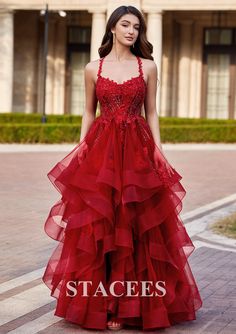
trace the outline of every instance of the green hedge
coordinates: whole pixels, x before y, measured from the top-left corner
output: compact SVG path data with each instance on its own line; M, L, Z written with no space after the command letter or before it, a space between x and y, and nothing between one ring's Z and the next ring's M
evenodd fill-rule
M3 143L46 143L79 142L80 134L80 125L68 124L14 124L0 124L0 142Z
M189 124L190 125L207 124L212 125L216 124L223 125L231 125L231 124L236 126L236 120L209 119L203 118L189 118L167 117L163 117L159 116L160 125L185 125ZM42 116L39 114L32 114L18 113L0 113L0 124L11 123L17 124L22 123L26 124L30 123L37 124L41 124L41 120ZM46 124L50 123L59 124L57 123L70 124L81 124L82 117L77 115L46 115L47 119Z
M2 113L0 116L0 143L68 143L79 142L82 117L77 115L48 115L46 123L41 123L41 114L7 113ZM159 117L160 123L161 139L163 143L172 143L189 142L202 143L211 142L236 143L236 120L203 119L189 118L163 117Z
M0 124L4 123L18 123L16 124L22 123L26 124L30 123L37 124L41 124L41 121L42 115L38 114L34 114L16 113L0 113ZM46 123L54 123L59 124L57 123L70 124L75 124L81 123L82 117L77 115L49 115L47 116L46 117Z
M79 142L80 134L80 124L30 124L0 124L0 142L3 143L68 143ZM161 139L163 143L170 143L191 142L200 143L213 142L236 143L236 132L235 125L226 125L216 124L214 125L166 125L160 127L161 135Z
M211 143L209 142L216 143L236 143L236 125L226 125L216 124L214 125L190 125L176 126L178 125L160 127L161 136L162 142L169 143L167 142L174 143L179 143L181 142L186 143L190 142L195 143Z

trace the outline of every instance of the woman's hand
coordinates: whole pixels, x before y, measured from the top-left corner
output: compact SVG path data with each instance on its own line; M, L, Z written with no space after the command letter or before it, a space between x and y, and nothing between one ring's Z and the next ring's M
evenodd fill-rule
M87 149L88 146L84 138L83 141L82 139L79 143L79 146L84 149Z
M156 145L155 144L154 153L154 161L157 162L157 166L158 165L158 161L160 161L161 166L165 165L164 166L167 172L170 177L174 174L173 168L170 165L167 159L164 154L163 150Z
M78 148L78 156L77 154L78 161L82 162L85 158L88 150L88 145L84 139L79 143Z

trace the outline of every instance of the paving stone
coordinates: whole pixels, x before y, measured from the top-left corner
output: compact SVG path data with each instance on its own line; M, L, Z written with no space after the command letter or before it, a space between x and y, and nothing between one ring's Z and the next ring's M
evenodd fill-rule
M5 210L1 210L1 219L4 226L0 234L1 250L1 271L0 284L43 267L46 265L48 258L58 243L46 236L43 229L44 223L50 208L59 198L59 194L47 179L46 174L54 164L65 156L67 152L39 152L9 153L0 153L1 164L0 175L1 184L0 191L0 203ZM236 253L204 246L196 249L189 258L189 263L193 272L203 300L203 307L196 313L196 320L179 324L170 328L161 329L152 333L181 334L185 333L192 334L204 334L211 333L232 334L236 333L236 284L235 280L236 262ZM182 214L186 213L201 206L229 195L235 193L236 175L233 170L236 163L236 151L191 151L191 146L188 152L174 151L169 150L167 154L171 163L183 175L183 184L187 190L187 196L184 201ZM57 322L37 332L43 334L91 333L91 331L82 329L77 325L57 318ZM3 327L5 332L23 325L29 321L35 321L40 316L46 314L52 310L52 303L50 307L46 305L10 322ZM9 297L35 285L28 283L6 293L3 297ZM138 330L128 329L119 332L120 334L127 333L142 333ZM221 180L221 188L218 184L219 179ZM52 302L55 306L55 301L53 297ZM92 331L97 334L101 331Z

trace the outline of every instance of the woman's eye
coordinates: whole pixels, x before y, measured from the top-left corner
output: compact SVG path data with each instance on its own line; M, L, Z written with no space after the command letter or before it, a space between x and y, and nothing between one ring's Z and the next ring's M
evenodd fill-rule
M128 25L121 25L124 27L128 27ZM137 30L139 30L139 28L137 27L134 28Z

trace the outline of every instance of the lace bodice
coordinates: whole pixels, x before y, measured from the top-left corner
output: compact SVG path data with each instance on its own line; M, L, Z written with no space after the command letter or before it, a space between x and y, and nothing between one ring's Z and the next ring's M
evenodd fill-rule
M102 65L105 57L99 59L99 69L97 74L96 91L96 95L100 104L102 117L110 119L114 117L118 120L120 119L128 121L137 116L141 116L141 111L142 105L144 101L146 90L146 83L143 76L142 63L141 59L137 55L136 57L138 65L139 75L131 78L121 83L118 83L112 79L105 77L101 76L102 69Z

